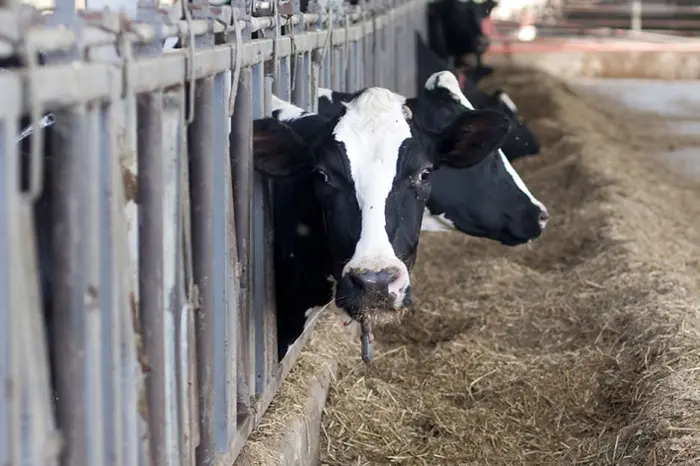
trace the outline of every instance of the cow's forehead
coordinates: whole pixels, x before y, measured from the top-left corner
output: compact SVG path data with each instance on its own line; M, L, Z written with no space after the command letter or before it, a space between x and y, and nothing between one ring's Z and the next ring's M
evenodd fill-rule
M404 117L403 110L406 98L384 88L368 88L351 101L345 104L346 110L339 119L333 131L335 139L344 144L352 171L356 172L366 167L376 167L386 165L396 166L400 147L404 140L411 137L411 129Z
M399 155L402 143L412 136L410 127L403 115L404 97L382 88L368 88L351 101L345 104L346 108L334 129L333 134L337 141L343 143L350 168L350 174L353 181L360 206L367 202L372 203L384 202L390 191L396 174Z

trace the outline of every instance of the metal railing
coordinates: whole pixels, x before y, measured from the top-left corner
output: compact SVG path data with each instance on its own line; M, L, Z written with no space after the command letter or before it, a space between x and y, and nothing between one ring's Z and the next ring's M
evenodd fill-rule
M49 16L27 15L13 0L0 6L0 56L47 54L47 63L0 72L0 384L0 465L184 465L232 464L297 358L311 325L279 363L277 358L269 196L265 181L252 170L252 120L270 114L271 92L306 109L315 108L318 86L349 91L376 84L411 96L416 90L415 32L425 33L425 0L375 1L359 6L323 10L315 3L302 15L297 4L276 4L271 15L256 18L250 1L215 7L198 2L175 14L144 0L121 11L75 10L72 0L59 0ZM54 115L47 159L41 154L42 130L31 133L32 154L19 154L20 117L30 114L35 124L48 111ZM163 54L162 43L167 36L180 36L186 47ZM51 301L41 293L40 272L48 272L53 290ZM18 173L28 164L32 182L24 191ZM33 208L48 202L51 213L39 218ZM49 242L48 252L36 247L37 241Z

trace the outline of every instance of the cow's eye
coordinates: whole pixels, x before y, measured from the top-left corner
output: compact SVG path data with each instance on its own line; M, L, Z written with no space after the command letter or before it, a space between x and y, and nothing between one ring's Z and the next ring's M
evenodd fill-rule
M424 183L428 181L431 174L433 170L432 168L425 168L419 173L418 180L422 183Z

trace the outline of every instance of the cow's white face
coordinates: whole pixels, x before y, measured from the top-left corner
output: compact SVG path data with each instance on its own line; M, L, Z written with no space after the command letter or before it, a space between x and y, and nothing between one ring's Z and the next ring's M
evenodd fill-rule
M353 255L342 271L343 278L350 275L352 280L365 287L369 286L371 281L387 282L389 294L394 296L393 307L402 307L410 284L410 279L407 267L397 256L387 232L388 217L398 214L395 206L388 207L388 200L396 182L401 182L407 173L397 173L400 158L418 157L417 173L409 173L409 177L415 175L420 178L423 172L428 172L432 165L423 154L410 154L401 148L412 136L404 108L405 98L382 88L370 88L346 105L346 110L339 120L333 132L336 141L344 146L350 177L361 216L360 235Z

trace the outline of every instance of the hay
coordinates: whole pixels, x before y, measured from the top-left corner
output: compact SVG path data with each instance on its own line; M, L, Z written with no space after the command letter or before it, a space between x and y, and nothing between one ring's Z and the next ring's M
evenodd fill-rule
M458 234L424 233L414 278L418 310L401 325L376 330L375 361L369 369L361 362L357 348L345 352L324 413L322 459L324 465L626 465L700 464L700 207L698 186L679 178L641 152L679 143L679 137L664 135L663 121L652 115L624 115L612 102L598 101L539 71L510 69L499 71L492 81L510 92L543 141L543 155L515 163L534 193L551 209L552 221L542 238L531 246L513 249Z

